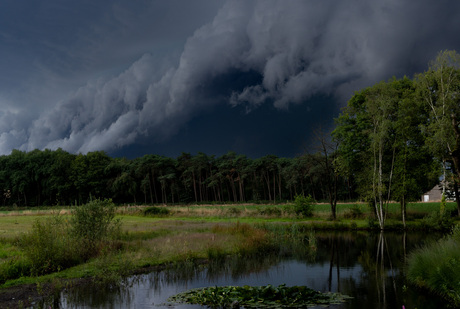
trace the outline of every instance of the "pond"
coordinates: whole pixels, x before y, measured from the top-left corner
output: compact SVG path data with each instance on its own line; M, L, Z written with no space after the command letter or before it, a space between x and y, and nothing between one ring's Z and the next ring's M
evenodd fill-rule
M418 233L387 233L347 232L338 233L328 232L315 232L315 250L304 250L291 245L286 245L274 254L266 254L249 258L231 257L222 261L214 261L205 266L197 266L190 263L184 263L176 268L132 277L127 279L127 284L113 289L90 286L75 288L61 294L60 299L55 302L61 308L200 308L202 306L178 304L166 304L168 297L192 288L213 286L242 285L260 286L270 284L276 286L282 284L289 286L304 285L319 291L339 292L354 297L343 304L330 306L329 308L403 308L440 308L445 306L442 301L406 285L404 280L405 260L411 250L428 242L438 239L439 235L429 235Z

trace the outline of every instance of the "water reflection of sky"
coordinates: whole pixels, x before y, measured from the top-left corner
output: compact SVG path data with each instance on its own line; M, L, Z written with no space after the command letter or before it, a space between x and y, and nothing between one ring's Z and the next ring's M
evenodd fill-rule
M267 256L255 260L235 259L219 266L199 269L195 267L184 268L179 271L165 271L137 276L131 279L130 287L120 291L108 293L92 288L72 292L74 300L70 301L64 293L61 299L61 308L131 308L135 309L154 308L201 308L201 306L183 305L165 305L168 297L193 288L213 286L225 286L230 285L241 286L245 285L258 286L270 284L274 286L285 284L289 286L305 286L324 292L331 291L351 295L353 299L344 304L331 306L329 308L353 309L360 308L401 308L403 304L408 308L439 308L439 303L428 295L422 295L415 289L403 289L404 282L402 257L395 248L399 245L399 237L387 237L388 247L392 249L391 260L387 250L385 254L385 263L380 263L381 258L363 252L375 253L374 247L367 242L360 242L367 246L348 252L345 245L338 240L336 253L340 252L340 258L329 250L327 245L320 246L313 260L300 255L298 259ZM348 266L337 267L337 260ZM363 239L368 240L368 235L362 235ZM386 269L380 269L384 264Z
M238 278L227 274L215 279L210 279L205 270L195 276L191 279L180 282L169 282L167 274L163 272L155 274L154 273L140 276L133 282L133 286L116 297L119 308L135 308L139 309L146 308L172 308L165 304L168 297L192 288L211 286L225 286L230 285L241 286L246 285L257 286L270 284L275 286L283 284L290 286L298 285L301 286L305 285L316 290L323 291L329 291L329 276L330 270L329 265L320 264L308 265L303 262L291 260L280 262L279 264L261 272L241 276ZM343 279L352 277L356 279L360 277L362 270L361 266L357 265L350 268L340 268L340 278ZM337 268L332 269L331 291L338 291L337 272ZM174 308L200 308L200 306L182 305L174 305ZM82 305L80 308L87 306L91 309L91 303L86 305ZM100 308L109 308L112 306L106 307L104 306Z

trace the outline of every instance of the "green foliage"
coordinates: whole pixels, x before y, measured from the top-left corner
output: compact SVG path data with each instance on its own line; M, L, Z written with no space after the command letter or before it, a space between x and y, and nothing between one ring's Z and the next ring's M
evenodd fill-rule
M17 256L1 263L0 264L0 284L10 279L14 279L30 275L32 267L30 260L21 256Z
M71 232L73 236L82 241L84 245L92 251L100 241L108 239L112 236L120 233L120 221L115 219L115 206L110 199L101 200L97 199L78 207L73 210L73 214L70 221L71 227Z
M376 216L369 216L367 220L368 226L369 229L374 230L380 229L380 227L375 217Z
M364 213L362 209L359 205L356 204L349 208L347 212L345 212L344 217L347 218L355 219L362 218L364 217Z
M279 207L273 206L268 206L270 207L265 207L259 210L259 214L261 215L268 216L280 217L282 215L282 211Z
M408 201L418 200L421 194L433 186L439 177L439 165L430 152L425 142L426 136L424 129L429 121L429 110L418 96L417 84L405 76L401 79L394 78L386 82L380 82L355 94L349 101L347 106L337 120L337 126L333 133L333 137L339 142L339 156L338 161L341 172L353 178L357 191L362 199L375 201L376 214L380 227L383 228L385 221L383 206L390 200L399 201L403 209Z
M301 195L297 195L296 197L295 195L294 205L294 209L295 213L299 216L307 217L311 217L313 214L313 206L315 203L314 199L309 195L307 196Z
M282 207L283 212L284 212L289 215L295 214L295 206L291 204L287 204Z
M152 206L147 208L143 211L143 215L146 216L164 216L169 214L170 212L167 208L163 207L160 207Z
M452 217L451 218L451 213L449 212L444 211L443 213L436 211L435 211L426 216L422 219L422 225L425 229L430 230L443 231L447 231L451 230L454 224L454 221Z
M30 152L15 150L9 155L0 157L0 206L11 206L28 207L62 205L81 205L91 200L93 196L104 198L112 198L115 203L124 204L130 203L139 204L195 203L200 204L223 203L274 203L280 201L292 200L292 192L310 192L319 199L327 199L326 191L319 189L324 174L317 164L318 160L322 161L321 155L305 155L295 158L279 158L271 154L259 159L251 159L233 152L217 157L199 153L195 156L185 153L175 159L157 155L148 155L130 160L125 158L112 158L103 152L98 151L75 155L58 148L54 151L48 150L34 150ZM342 180L339 189L340 199L347 198L346 189Z
M316 291L304 286L298 286L288 287L281 285L276 287L268 285L266 286L244 286L240 287L236 286L213 287L193 289L173 296L168 299L169 302L180 303L198 304L212 308L238 308L242 306L245 308L303 308L314 305L319 305L340 304L350 297L336 293L323 293Z
M68 226L61 216L55 216L50 220L45 222L41 220L35 221L31 231L21 238L20 243L24 250L25 255L31 263L31 268L30 273L33 275L41 275L58 271L76 265L82 261L78 244L68 233Z
M62 217L57 215L48 221L37 220L34 224L30 232L21 237L20 244L24 251L26 257L30 263L30 273L34 275L41 275L62 270L81 263L94 256L98 255L103 248L107 248L107 243L102 243L115 235L119 235L120 229L120 221L114 220L115 212L113 203L109 200L95 200L91 202L76 208L69 222ZM16 266L10 267L12 272L15 267L25 273L27 269L20 269L21 263ZM7 275L10 279L12 275Z
M242 212L243 211L239 208L235 207L230 207L226 209L226 214L230 216L235 216L235 217L240 215Z
M442 217L446 211L446 198L444 192L442 195L440 206L440 214Z
M455 307L460 306L460 230L457 226L453 231L453 233L439 241L425 247L418 249L411 253L408 259L408 269L407 278L413 284L427 289L443 297L447 300Z
M220 261L224 260L227 256L227 253L221 248L217 246L210 246L207 250L206 255L207 253L207 258L211 261Z
M121 254L112 254L108 251L109 252L102 252L99 258L95 262L95 277L92 283L94 284L94 288L98 288L109 287L112 289L117 287L121 287L129 284L127 279L130 272L133 268L133 263L128 257Z

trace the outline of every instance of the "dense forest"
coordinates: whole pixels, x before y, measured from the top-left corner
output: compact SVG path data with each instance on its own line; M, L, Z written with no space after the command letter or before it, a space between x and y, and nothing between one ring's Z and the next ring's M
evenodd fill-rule
M54 151L50 150L25 152L15 150L9 155L0 157L0 185L3 189L3 205L64 205L85 203L93 197L111 198L118 203L139 203L146 204L227 202L270 201L292 200L296 194L310 195L318 200L328 199L327 169L324 168L324 158L319 154L308 154L290 159L270 155L257 159L253 159L231 152L216 158L202 153L195 155L184 153L175 159L157 155L148 155L130 160L123 158L112 158L102 151L75 155L59 149ZM358 198L348 179L340 178L338 192L341 199Z
M85 154L71 154L61 149L25 152L17 150L0 157L0 187L3 191L3 205L35 205L78 204L85 203L93 197L111 198L118 203L138 203L147 204L269 201L273 202L291 200L297 195L310 195L315 199L330 202L333 218L337 201L355 200L360 199L374 206L376 216L382 225L385 205L391 200L400 202L404 221L405 206L408 201L419 200L422 193L429 189L441 179L446 179L458 197L458 183L460 176L460 56L454 51L442 51L430 65L428 70L411 78L406 77L379 83L355 93L336 120L336 126L330 136L318 135L316 151L293 158L281 158L271 155L255 159L231 152L219 157L202 153L194 155L183 153L175 159L152 154L130 160L123 158L113 158L102 152L92 152Z

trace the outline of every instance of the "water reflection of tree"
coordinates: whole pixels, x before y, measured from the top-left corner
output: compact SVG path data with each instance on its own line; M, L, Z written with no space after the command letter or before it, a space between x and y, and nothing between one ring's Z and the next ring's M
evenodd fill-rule
M358 261L363 268L364 272L368 277L367 282L372 285L377 294L375 297L378 303L383 305L385 309L391 291L391 297L399 298L396 280L395 264L403 263L404 261L399 257L403 257L405 251L403 237L400 242L401 246L394 245L398 243L393 240L390 242L393 244L391 248L389 248L386 236L382 231L378 234L371 234L368 245L358 258ZM388 280L390 280L390 284L388 287ZM398 268L402 266L398 264Z
M382 308L387 308L388 303L406 304L406 296L403 291L405 262L407 254L414 248L415 244L423 243L422 239L427 235L419 234L411 234L409 238L408 233L381 233L370 234L368 238L366 247L359 256L358 261L363 268L364 274L367 278L366 282L373 286L368 289L377 291L373 303L382 304ZM424 241L429 241L429 237ZM372 302L368 305L372 306Z
M291 232L283 236L280 232L276 241L277 245L272 247L269 252L263 252L251 255L237 255L211 261L208 265L199 265L194 261L187 261L183 263L178 263L166 270L144 275L129 280L140 280L141 286L148 286L150 290L160 291L165 283L172 284L176 283L185 285L195 279L205 279L209 281L226 276L238 279L253 273L260 273L270 268L286 258L293 258L299 261L303 261L307 264L313 263L328 267L329 275L323 289L350 295L355 295L360 300L355 303L352 299L346 306L353 308L358 303L366 305L359 308L386 308L394 304L405 304L408 309L411 304L406 302L407 294L402 295L404 256L416 246L428 241L430 237L422 234L412 234L352 232L341 232L335 233L302 231L296 234ZM112 291L113 296L102 297L103 288L98 290L101 297L100 304L115 304L133 296L121 291ZM80 292L81 301L76 300L76 304L99 304L98 300L89 298L95 297L89 290ZM344 268L358 270L352 276L343 277L347 272ZM437 235L430 235L433 239L437 239ZM336 283L338 289L334 291Z
M328 291L331 292L332 290L332 280L333 274L334 258L336 261L337 279L337 283L338 285L337 290L340 291L340 256L338 253L338 242L336 238L335 237L332 241L331 248L331 255L329 271L328 284Z
M328 265L329 269L327 287L329 291L349 294L353 293L360 300L355 303L351 300L348 305L352 308L358 303L366 303L367 308L386 308L391 304L404 304L406 295L402 293L402 286L404 282L404 257L416 246L428 240L427 236L420 234L388 233L348 232L334 233L327 232L322 233L316 233L319 246L316 262ZM343 269L356 270L358 275L343 277Z
M320 232L316 234L318 240L319 248L316 261L319 262L329 263L328 285L327 290L334 292L333 282L337 283L337 292L342 292L341 284L342 280L340 270L343 267L347 267L352 268L355 264L355 258L358 254L359 240L355 233L330 233L332 232L322 233ZM336 275L336 281L334 279L334 272Z

